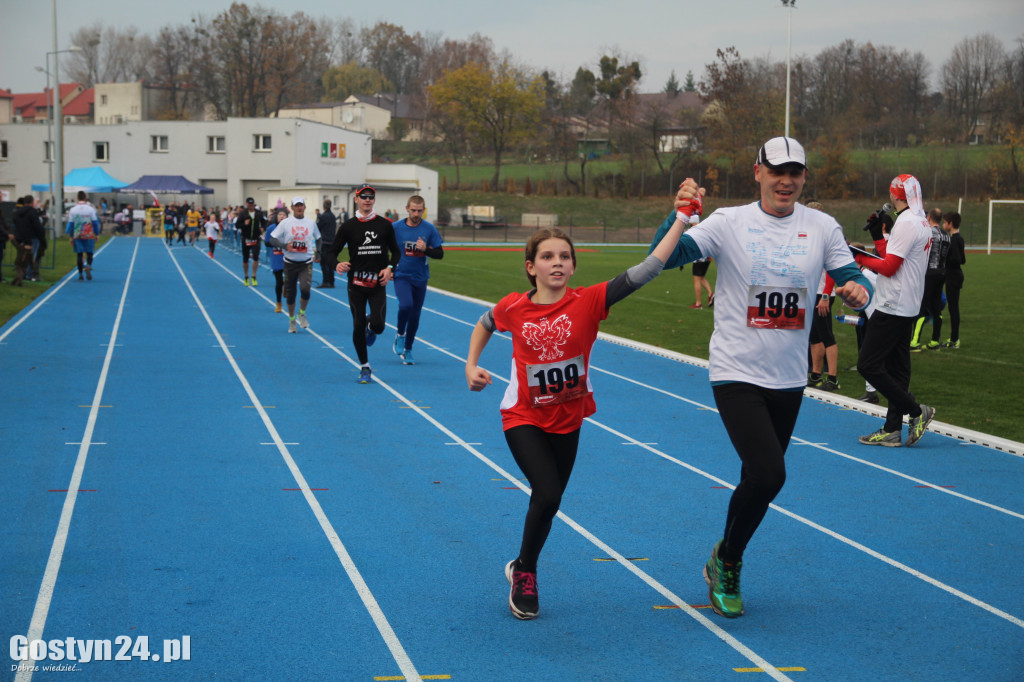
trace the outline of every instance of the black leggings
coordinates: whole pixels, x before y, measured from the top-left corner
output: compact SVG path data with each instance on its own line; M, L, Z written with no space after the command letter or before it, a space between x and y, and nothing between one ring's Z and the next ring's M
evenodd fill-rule
M368 288L349 284L348 289L349 302L353 321L353 343L359 360L362 365L368 365L368 355L365 334L368 318L370 330L379 335L384 332L386 325L386 289L382 286ZM367 304L369 304L369 319L367 315Z
M275 294L277 303L280 304L282 301L284 282L284 271L283 270L274 270L273 272L275 279Z
M962 270L948 270L946 275L945 284L947 307L950 316L951 332L949 337L951 342L959 341L960 314L960 294L964 281L964 275Z
M80 274L85 266L91 267L93 260L93 252L76 253L77 268Z
M784 457L798 416L803 394L801 390L792 391L769 389L746 383L725 383L713 387L714 398L723 423L742 464L739 484L733 492L729 505L723 541L719 550L719 557L728 562L740 561L748 543L765 516L770 504L781 490L786 480Z
M520 552L518 559L521 569L536 572L537 561L550 531L553 519L558 511L563 493L569 481L576 458L580 433L579 429L566 434L549 433L533 425L522 425L506 430L504 434L515 461L525 475L531 487L530 501L525 521Z

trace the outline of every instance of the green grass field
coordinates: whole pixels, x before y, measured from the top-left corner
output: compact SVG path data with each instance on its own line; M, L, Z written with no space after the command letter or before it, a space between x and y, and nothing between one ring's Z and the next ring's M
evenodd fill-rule
M933 351L913 355L912 389L920 400L938 408L938 420L1024 443L1020 404L1024 404L1024 367L1020 340L1024 327L1024 306L992 303L1007 300L1023 281L1024 255L968 253L965 269L966 282L962 295L961 349ZM713 312L688 309L694 300L691 269L668 271L618 305L602 327L603 331L704 359L708 358L708 344L713 327ZM448 248L443 261L431 265L431 285L492 302L512 291L530 288L522 270L522 252L466 251ZM579 266L572 282L577 287L608 279L642 259L647 250L622 245L578 253ZM835 330L840 352L840 394L855 398L864 393L864 381L857 372L842 370L856 363L855 328L836 322ZM948 315L944 321L943 340L948 336ZM926 325L923 336L930 339L931 327ZM708 279L714 283L715 269L713 264ZM843 313L836 303L834 314Z
M913 389L920 399L937 407L939 420L1024 443L1024 430L1020 405L1024 404L1024 364L1020 341L1024 328L1024 307L1015 304L1015 295L1024 281L1024 254L1000 253L989 255L972 250L965 265L966 283L962 295L961 349L929 352L913 355ZM618 305L603 326L603 331L705 359L714 318L711 311L689 310L694 297L690 267L683 271L669 271ZM522 267L522 253L517 251L447 250L443 261L432 264L432 286L493 302L512 291L529 289ZM43 281L18 288L0 284L0 324L9 320L73 267L76 258L66 240L56 240L55 268L41 270ZM573 284L579 286L609 279L644 257L646 249L624 245L582 250ZM855 364L856 357L854 327L836 324L841 369ZM863 379L854 371L840 371L841 394L856 398L863 393ZM4 260L4 276L9 280L13 275L10 250ZM714 283L715 269L713 264L708 277ZM949 336L947 317L943 337ZM930 327L925 326L925 337L930 338ZM834 312L841 313L838 303Z

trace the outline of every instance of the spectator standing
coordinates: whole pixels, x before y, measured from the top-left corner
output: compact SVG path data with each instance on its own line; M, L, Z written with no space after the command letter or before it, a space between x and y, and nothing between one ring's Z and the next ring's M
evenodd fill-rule
M327 246L333 243L337 230L337 219L331 210L332 204L331 199L325 199L323 203L323 212L318 215L316 223L320 233L323 245ZM335 287L335 272L328 260L323 258L321 253L320 262L322 277L322 282L317 288L323 289Z
M393 346L394 352L400 356L405 365L415 365L412 351L427 290L427 283L430 277L428 259L443 259L442 237L433 225L423 219L425 201L422 196L414 195L406 203L408 217L393 224L397 243L402 251L402 256L394 274L395 294L399 303L396 328L397 332Z
M13 234L9 231L7 223L2 211L0 211L0 284L7 281L2 274L2 268L5 250L8 241L13 241Z
M923 209L920 184L914 176L903 173L892 180L890 187L890 199L897 209L897 217L886 241L879 223L872 221L870 229L879 259L858 254L856 262L878 274L875 310L868 321L857 365L859 372L888 400L888 410L882 428L858 439L862 444L900 447L903 415L909 415L908 436L902 444L909 447L919 441L935 414L934 408L918 402L909 390L911 378L910 342L923 294L931 240L931 234Z
M946 265L946 273L944 281L948 312L950 317L950 336L944 344L943 348L960 349L960 295L964 282L964 274L961 266L966 263L965 250L965 242L959 231L962 216L957 212L950 212L943 216L943 228L949 237L949 249Z
M34 199L29 195L18 199L14 210L12 239L15 250L15 275L11 282L12 286L23 286L23 281L26 277L26 272L32 261L32 241L36 236L36 227L38 223L38 218L36 210L33 205Z
M932 209L928 214L927 220L931 233L931 243L929 248L928 265L925 276L924 291L918 318L915 324L914 334L911 343L911 352L918 352L923 349L934 350L939 348L942 323L942 296L950 241L950 237L940 226L942 212L938 209ZM932 340L926 345L920 343L921 330L927 318L931 318L932 330Z

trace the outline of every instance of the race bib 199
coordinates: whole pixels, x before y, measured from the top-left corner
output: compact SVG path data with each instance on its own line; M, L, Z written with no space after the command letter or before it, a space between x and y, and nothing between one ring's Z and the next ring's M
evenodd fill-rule
M584 357L580 355L573 358L557 362L532 365L526 367L527 382L531 407L541 407L562 403L582 397L587 394Z
M760 286L750 286L748 292L747 315L747 326L756 328L800 330L805 328L807 289L803 288Z

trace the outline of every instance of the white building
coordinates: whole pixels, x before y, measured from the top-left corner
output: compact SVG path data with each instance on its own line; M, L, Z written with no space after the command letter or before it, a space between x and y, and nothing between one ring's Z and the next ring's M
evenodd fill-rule
M64 170L100 165L113 177L130 184L144 175L180 175L214 190L214 194L161 197L162 201L180 200L195 201L206 207L242 204L251 195L263 208L275 205L280 197L287 203L294 194L302 194L311 208L321 206L324 199L331 199L336 214L347 208L351 214L355 188L367 181L377 188L377 205L382 214L388 207L400 211L413 193L425 197L428 216L437 215L438 173L417 165L371 164L371 135L307 120L230 118L225 121L133 121L112 125L64 126ZM0 189L12 196L31 194L31 185L49 183L50 164L47 160L48 126L12 123L0 125ZM137 205L140 198L125 198Z

